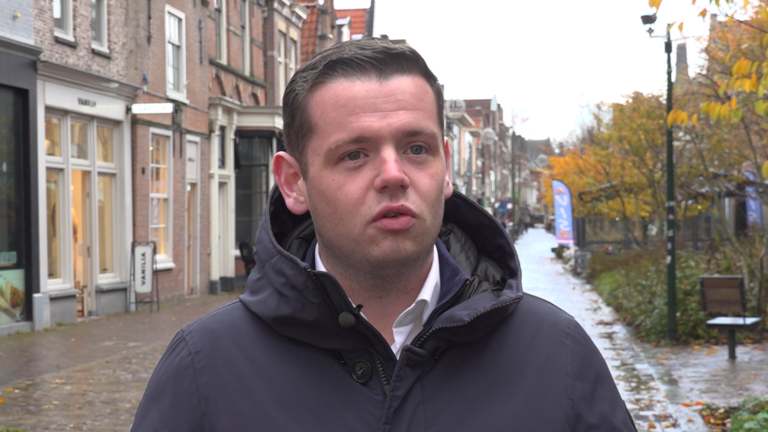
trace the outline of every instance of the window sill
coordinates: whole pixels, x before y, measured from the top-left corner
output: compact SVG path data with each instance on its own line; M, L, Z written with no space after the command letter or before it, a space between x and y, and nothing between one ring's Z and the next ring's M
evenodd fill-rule
M54 38L55 42L74 48L78 48L78 45L76 41L72 38L68 36L61 34L54 34Z
M101 47L95 46L92 45L91 49L92 53L99 56L104 57L108 59L112 59L112 57L111 53L107 50L102 49Z
M175 100L185 104L189 104L189 100L187 99L185 94L169 89L168 88L166 95L169 99Z
M157 263L156 270L159 271L163 271L172 270L176 268L175 264L171 261L158 261Z

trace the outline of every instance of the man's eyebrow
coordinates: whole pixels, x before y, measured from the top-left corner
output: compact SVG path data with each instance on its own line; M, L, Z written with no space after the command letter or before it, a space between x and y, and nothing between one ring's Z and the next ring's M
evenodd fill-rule
M412 129L405 132L402 136L403 138L426 137L435 139L439 139L439 135L435 131L427 129Z

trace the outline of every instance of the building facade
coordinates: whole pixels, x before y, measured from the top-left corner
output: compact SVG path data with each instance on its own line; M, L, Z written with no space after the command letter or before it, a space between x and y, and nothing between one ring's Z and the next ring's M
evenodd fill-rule
M209 126L212 157L207 167L211 201L210 236L214 240L211 244L210 274L208 285L210 292L228 291L244 282L244 266L241 252L250 253L270 189L274 183L271 162L273 156L281 146L279 137L282 131L282 97L286 84L300 65L301 41L301 27L308 14L308 10L298 3L287 0L258 1L248 0L214 0L209 7L209 33L208 56L211 70L209 76Z
M208 1L167 0L148 2L124 1L128 12L126 67L128 81L139 87L134 98L134 103L167 104L173 107L170 113L133 115L131 119L131 157L133 240L135 244L150 242L154 244L158 288L160 299L197 295L206 284L211 254L207 227L209 222L209 186L205 174L210 155L208 104L208 83L209 65L206 53L206 29L209 12ZM136 299L130 297L131 307Z
M139 87L128 83L126 29L127 5L117 1L36 0L34 6L35 44L43 50L39 60L37 86L37 150L38 224L40 256L40 320L36 319L36 328L61 323L72 322L79 318L122 311L126 309L130 250L133 237L132 217L123 217L133 209L132 194L131 116L127 109Z
M26 331L34 328L33 322L42 318L43 306L36 306L40 301L40 263L38 259L41 244L37 227L39 202L37 127L37 78L36 63L41 51L34 43L34 0L9 0L0 5L0 93L0 275L0 336L18 331Z

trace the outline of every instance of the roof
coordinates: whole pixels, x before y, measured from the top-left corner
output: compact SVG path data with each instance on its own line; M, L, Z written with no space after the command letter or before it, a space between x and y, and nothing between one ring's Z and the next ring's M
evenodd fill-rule
M303 22L301 29L301 64L303 65L309 62L315 55L318 51L318 20L320 13L320 9L317 7L308 7L309 13L307 17ZM313 1L308 3L317 4Z
M364 36L366 31L367 15L368 9L337 9L336 14L339 19L349 17L351 18L349 26L350 30L350 36L360 35Z

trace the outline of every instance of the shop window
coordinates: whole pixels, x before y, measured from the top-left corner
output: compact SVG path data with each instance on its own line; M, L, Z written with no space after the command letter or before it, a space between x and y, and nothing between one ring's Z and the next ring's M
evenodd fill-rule
M53 0L52 4L54 23L54 33L56 36L63 37L67 39L74 40L73 36L72 15L72 0Z
M98 228L99 258L99 274L105 274L114 273L114 213L113 215L114 176L107 174L99 174L97 184Z
M114 128L99 125L96 130L97 134L97 147L96 149L98 162L114 163Z
M249 138L239 137L236 146L236 152L239 164L239 168L235 176L236 186L236 223L235 232L237 243L244 241L253 242L268 199L269 187L269 164L271 160L271 151L272 145L271 138Z
M46 116L45 123L45 147L46 155L49 156L61 157L61 119L56 117Z
M171 250L170 213L170 157L169 153L170 137L153 133L152 138L150 167L151 173L151 189L150 198L151 202L150 215L150 222L151 238L156 244L156 252L160 260L170 261L172 257Z
M71 145L71 158L87 160L89 159L88 144L88 124L83 122L73 121L71 123L70 135Z
M108 51L108 43L107 36L108 32L107 19L107 0L91 0L91 41L92 47L98 50L106 52Z
M60 170L52 170L50 169L46 171L46 205L47 209L46 214L47 236L48 266L48 279L62 279L61 268L62 259L61 252L61 190L62 174Z
M169 97L184 99L186 98L186 82L185 63L186 59L185 46L185 41L184 14L170 6L166 5L166 67L167 91Z
M25 320L25 303L28 297L25 293L25 250L27 226L26 200L29 193L24 173L25 161L23 147L25 140L23 129L24 129L23 101L20 92L7 87L0 86L0 296L0 325Z

